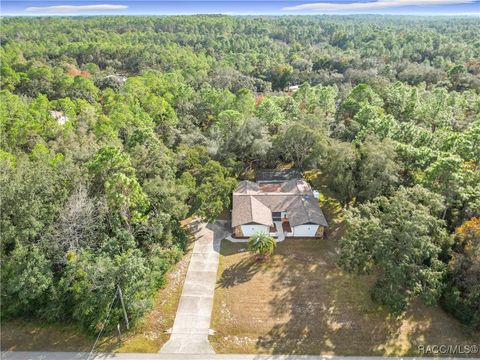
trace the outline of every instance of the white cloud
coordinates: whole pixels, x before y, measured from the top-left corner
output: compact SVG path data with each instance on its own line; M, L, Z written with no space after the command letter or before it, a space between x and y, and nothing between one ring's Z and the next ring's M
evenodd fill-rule
M97 5L61 5L55 6L33 7L27 7L25 11L30 12L56 13L70 13L87 12L104 11L125 10L129 6L125 5L99 4Z
M281 10L291 11L306 10L329 11L344 11L367 10L372 10L408 6L431 6L440 5L463 4L475 3L475 0L378 0L370 2L337 3L319 2L321 3L310 3L289 7L285 7Z

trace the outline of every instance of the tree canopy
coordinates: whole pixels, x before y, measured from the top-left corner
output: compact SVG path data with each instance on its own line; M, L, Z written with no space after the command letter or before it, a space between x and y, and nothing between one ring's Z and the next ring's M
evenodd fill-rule
M123 288L132 322L148 309L156 289L165 281L164 274L186 249L187 236L179 221L195 215L211 222L230 205L230 195L237 182L260 168L292 167L319 174L330 192L347 210L348 231L340 246L343 268L358 273L382 269L382 276L372 290L373 297L399 313L417 296L430 304L440 297L443 305L459 319L478 327L478 316L470 322L472 310L478 308L478 290L469 286L478 250L462 234L480 214L480 53L477 18L340 16L244 17L199 15L195 16L69 17L3 18L0 53L0 185L2 192L0 219L2 234L2 316L30 315L52 320L71 319L92 332L97 331L119 286ZM114 303L110 325L115 324L123 317L118 303Z

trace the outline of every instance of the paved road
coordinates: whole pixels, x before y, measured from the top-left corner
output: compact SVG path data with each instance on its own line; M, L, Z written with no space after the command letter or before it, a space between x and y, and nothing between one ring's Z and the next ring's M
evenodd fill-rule
M109 359L114 360L145 360L149 359L156 360L390 360L394 359L401 360L426 360L445 360L446 358L425 358L403 357L396 358L390 357L366 357L326 356L304 355L247 355L225 354L192 354L188 355L182 354L161 354L121 353L105 353L95 354L89 358L89 353L47 352L3 352L1 358L4 360L105 360ZM464 360L467 358L448 358L450 360Z
M227 228L223 222L218 222L214 224L199 224L195 230L196 241L193 250L174 323L169 341L162 348L159 353L202 354L213 354L214 350L208 341L216 278L219 256L219 248L221 239L227 235Z

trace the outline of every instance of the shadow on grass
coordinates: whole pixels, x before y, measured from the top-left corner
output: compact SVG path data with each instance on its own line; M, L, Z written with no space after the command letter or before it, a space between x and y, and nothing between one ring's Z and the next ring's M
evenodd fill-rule
M288 240L277 248L277 265L274 270L274 278L270 285L270 291L275 295L270 302L269 317L279 319L269 330L257 338L256 347L261 352L265 351L275 354L326 354L349 355L381 355L385 353L384 345L388 335L396 332L401 326L401 320L391 319L385 322L386 313L370 300L368 289L374 279L360 278L345 273L337 267L336 242L343 233L343 228L336 204L326 202L324 208L332 220L329 229L329 236L327 240Z
M259 352L267 352L275 354L326 354L368 356L421 356L419 345L438 345L461 344L465 345L478 343L479 333L469 335L456 320L447 315L439 306L425 306L419 301L413 302L406 314L399 317L390 316L385 308L371 301L369 290L376 280L376 276L358 276L347 274L336 266L336 256L326 256L327 252L333 253L330 246L320 247L309 252L307 248L301 249L301 244L286 243L287 247L282 249L279 245L277 254L280 265L275 270L275 277L269 284L270 292L276 295L269 301L270 308L267 317L278 320L272 327L257 338L256 347ZM336 239L335 234L342 234L342 229L334 228L328 241ZM312 257L290 255L295 251L303 255L308 252Z
M330 354L353 355L380 355L380 351L375 350L384 343L384 336L385 328L366 323L362 313L363 309L355 308L355 301L368 301L351 286L353 281L350 276L343 273L327 260L325 265L302 261L298 258L290 257L283 268L277 272L276 280L271 284L271 291L277 295L270 301L269 317L288 320L276 324L267 332L257 338L256 345L257 349L275 354ZM398 327L400 323L395 323L394 327Z
M261 264L253 257L249 257L229 267L224 270L218 283L219 287L225 288L229 288L248 281L261 269Z

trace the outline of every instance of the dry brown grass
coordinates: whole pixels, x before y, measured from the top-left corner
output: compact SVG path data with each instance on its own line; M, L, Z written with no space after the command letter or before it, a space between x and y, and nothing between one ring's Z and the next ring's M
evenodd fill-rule
M337 267L336 241L342 234L342 225L337 204L326 199L324 203L330 223L329 237L325 240L299 239L290 239L278 244L275 255L264 263L255 262L246 249L246 244L222 241L220 264L218 274L218 284L215 294L212 327L217 333L209 338L218 353L264 353L362 355L418 355L417 346L421 344L477 344L480 334L468 334L460 324L437 307L427 307L418 303L412 305L406 315L400 318L393 318L381 307L373 303L369 295L369 289L375 280L372 276L359 277L347 274Z
M120 342L116 334L105 337L97 344L96 351L121 352L157 352L168 339L170 335L166 332L173 324L189 262L191 255L191 250L168 272L166 286L158 290L153 310L144 317L141 322L128 332L124 333ZM75 325L62 323L49 324L36 320L29 320L21 319L2 322L1 341L3 351L90 351L95 339L81 331Z
M1 341L2 347L2 351L90 351L95 340L87 336L75 326L70 324L45 324L37 320L16 319L16 320L2 321Z

